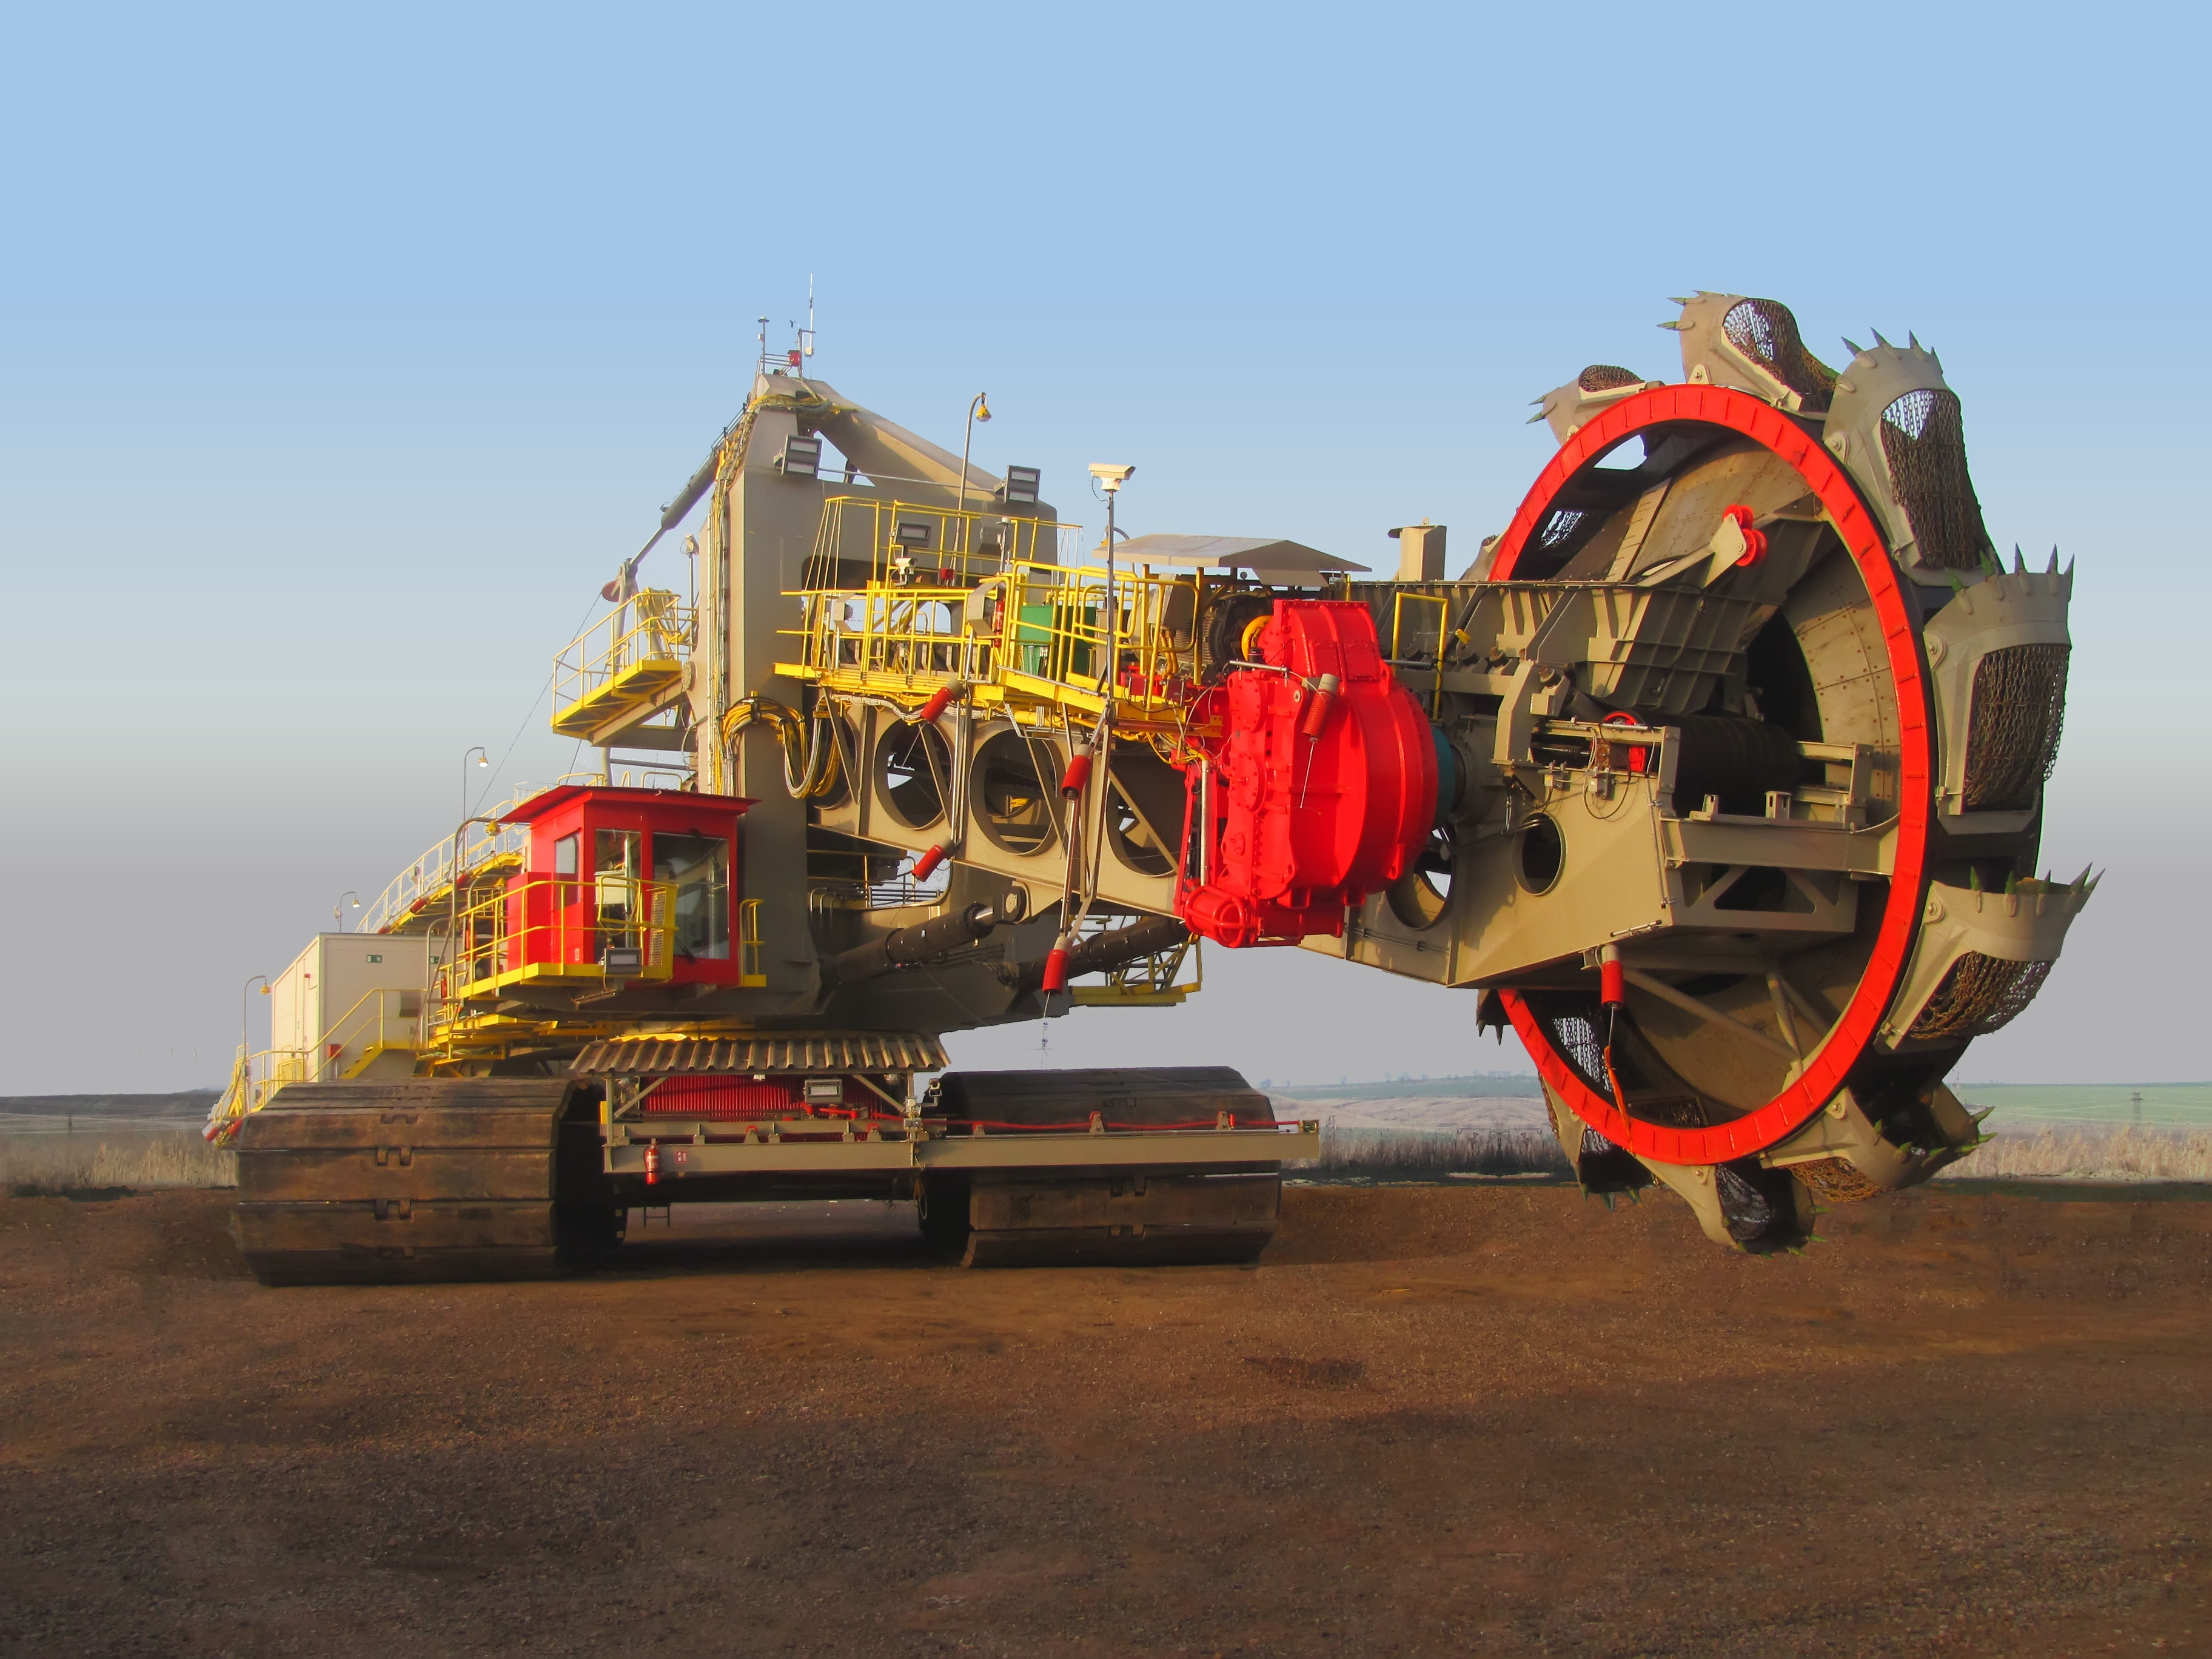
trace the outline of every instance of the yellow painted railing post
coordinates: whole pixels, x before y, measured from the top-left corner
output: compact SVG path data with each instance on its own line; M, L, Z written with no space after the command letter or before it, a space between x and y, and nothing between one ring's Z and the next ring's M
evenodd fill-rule
M758 899L743 900L740 908L739 931L739 958L740 982L744 985L759 985L766 983L762 963L763 945L761 921L763 901Z

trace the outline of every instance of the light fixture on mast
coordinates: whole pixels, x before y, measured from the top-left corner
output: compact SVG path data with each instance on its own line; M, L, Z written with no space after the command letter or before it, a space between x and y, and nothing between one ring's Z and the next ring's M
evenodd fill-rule
M1106 537L1106 610L1108 647L1099 684L1103 693L1115 671L1114 637L1119 617L1115 576L1115 546L1117 537L1115 509L1119 489L1136 471L1133 464L1093 464L1088 468L1098 488L1103 491L1107 509Z
M968 481L969 463L974 426L978 421L988 422L993 417L988 404L988 393L980 392L971 400L965 432L959 479L956 512L964 511L965 495Z

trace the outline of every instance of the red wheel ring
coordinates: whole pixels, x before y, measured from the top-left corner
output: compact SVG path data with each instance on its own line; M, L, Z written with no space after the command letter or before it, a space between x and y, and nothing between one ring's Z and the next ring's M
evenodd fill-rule
M1896 850L1888 896L1870 958L1846 1010L1796 1079L1758 1110L1729 1122L1699 1129L1671 1129L1628 1117L1574 1073L1518 993L1502 991L1504 1008L1542 1077L1582 1121L1618 1145L1655 1160L1678 1164L1716 1164L1745 1157L1780 1141L1834 1097L1873 1038L1905 968L1922 904L1930 811L1931 719L1922 642L1912 626L1897 572L1875 523L1847 477L1814 438L1780 410L1746 392L1718 386L1684 385L1654 389L1621 399L1571 436L1540 476L1502 538L1492 567L1493 579L1506 580L1560 488L1583 466L1642 428L1664 422L1694 421L1721 426L1758 441L1804 477L1857 565L1871 598L1896 688L1899 738Z

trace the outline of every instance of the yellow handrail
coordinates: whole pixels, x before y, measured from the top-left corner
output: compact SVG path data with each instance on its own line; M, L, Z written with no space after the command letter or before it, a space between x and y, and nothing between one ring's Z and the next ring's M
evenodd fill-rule
M534 875L507 884L460 909L458 941L432 973L433 1028L459 1017L459 1004L495 996L502 987L526 979L668 979L673 969L675 884L609 873L582 878ZM632 965L623 953L637 952Z
M552 726L556 732L581 736L612 711L659 702L681 685L682 664L693 639L694 613L671 591L647 589L629 597L557 653L554 669Z
M1172 727L1183 719L1197 666L1196 629L1200 583L1192 574L1156 574L1148 568L1113 574L1098 566L1073 567L1018 561L973 587L872 582L861 589L803 589L799 675L837 690L926 696L940 685L958 681L1005 698L1095 713L1110 699L1119 724Z
M350 1054L359 1065L390 1050L415 1051L419 1046L423 993L411 988L387 988L368 991L326 1029L317 1048L276 1048L249 1054L240 1049L227 1088L211 1109L205 1133L210 1140L223 1140L246 1115L262 1108L283 1086L294 1082L325 1081L355 1074L344 1068Z
M1449 623L1449 599L1440 595L1401 591L1393 595L1391 641L1388 655L1394 665L1403 665L1407 649L1426 647L1431 666L1442 664L1444 634ZM1404 610L1407 603L1437 606L1434 637L1416 641L1410 645L1406 641ZM1442 676L1438 672L1432 691L1431 714L1433 718L1441 708Z
M763 963L762 899L750 899L741 902L738 940L740 984L748 987L763 986L766 982Z
M250 1054L240 1048L228 1085L212 1109L203 1133L205 1139L219 1144L231 1135L246 1115L262 1108L275 1093L289 1083L307 1080L311 1056L306 1049L270 1049Z
M415 862L394 877L366 910L357 932L380 933L395 931L413 918L434 911L436 921L444 920L443 900L455 866L455 839L450 833L428 848ZM478 822L466 826L461 834L458 863L465 883L472 882L492 860L520 856L526 848L527 826ZM483 816L497 818L541 791L538 786L517 784L514 798L501 802Z
M323 1042L310 1066L309 1080L323 1081L346 1073L340 1070L349 1052L358 1050L356 1065L381 1052L417 1047L423 992L415 988L386 988L368 992L325 1031ZM375 1005L367 1016L362 1012Z
M866 584L901 586L918 582L932 586L949 572L951 583L966 587L981 575L1000 572L1019 562L1048 564L1073 562L1081 526L999 511L961 510L860 497L836 496L826 501L804 580L811 590L836 590Z

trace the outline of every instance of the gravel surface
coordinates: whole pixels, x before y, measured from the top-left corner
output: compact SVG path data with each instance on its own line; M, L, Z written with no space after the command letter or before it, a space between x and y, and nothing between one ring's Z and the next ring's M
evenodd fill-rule
M2212 1527L2212 1205L1914 1194L1835 1212L1806 1257L1752 1261L1711 1248L1668 1200L1611 1214L1569 1188L1291 1188L1279 1241L1258 1267L961 1273L920 1254L906 1213L880 1206L773 1206L635 1231L619 1268L559 1284L264 1291L235 1262L221 1194L0 1202L0 1652L32 1654L1425 1654L1759 1655L2212 1652L2205 1540Z

